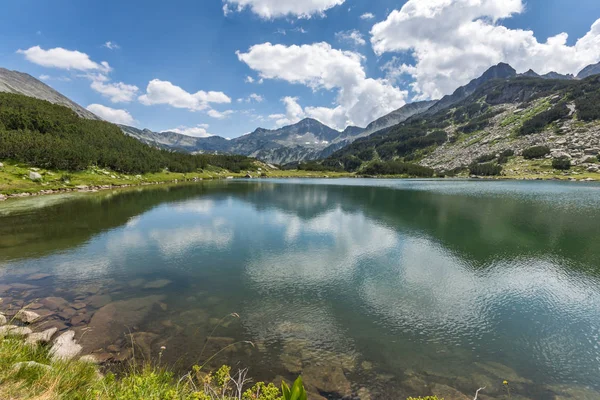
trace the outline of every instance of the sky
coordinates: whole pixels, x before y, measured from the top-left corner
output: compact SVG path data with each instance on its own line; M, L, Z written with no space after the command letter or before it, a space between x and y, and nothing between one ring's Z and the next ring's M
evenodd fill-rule
M213 135L234 138L260 127L274 129L310 116L340 131L350 125L362 126L412 101L440 98L482 74L490 66L506 61L521 73L531 68L537 72L576 73L584 67L600 61L600 5L597 0L331 0L176 0L167 2L155 0L105 0L101 2L66 0L0 0L0 67L29 73L108 121L159 131L169 130L199 137Z

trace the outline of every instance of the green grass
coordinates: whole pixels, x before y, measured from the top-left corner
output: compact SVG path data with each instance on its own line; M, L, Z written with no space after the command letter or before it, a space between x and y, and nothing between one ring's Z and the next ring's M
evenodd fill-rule
M230 176L237 178L244 177L246 172L234 173L221 168L210 166L203 170L193 173L176 173L165 171L157 173L150 173L139 175L122 174L105 169L91 167L84 171L75 172L32 168L30 165L3 160L4 167L0 169L0 194L36 193L47 190L74 189L78 186L104 186L139 185L147 183L169 183L175 180L182 181L197 179L223 179ZM310 178L329 177L333 178L353 176L353 173L341 172L282 170L267 169L264 164L257 162L261 167L261 172L251 171L252 177L259 177L262 171L264 177L283 178ZM35 170L43 176L41 181L35 182L28 178L31 170Z

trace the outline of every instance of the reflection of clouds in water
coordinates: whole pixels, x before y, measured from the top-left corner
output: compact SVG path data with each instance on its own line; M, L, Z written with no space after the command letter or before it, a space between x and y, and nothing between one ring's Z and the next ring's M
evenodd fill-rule
M63 278L68 280L87 281L100 278L110 274L111 260L109 256L97 254L90 254L84 250L79 254L75 254L69 257L69 259L64 261L58 260L54 262L48 260L48 264L54 266L52 273L57 279Z
M578 274L571 274L551 260L537 260L521 259L506 261L482 271L474 270L450 253L426 240L414 239L404 243L397 263L380 266L380 271L364 280L359 291L360 297L390 328L432 341L448 345L469 343L474 346L485 335L499 336L504 343L496 343L499 349L505 346L530 352L530 360L542 363L556 370L557 374L577 368L587 360L600 358L600 350L583 350L578 344L578 340L597 341L599 327L597 320L600 308L600 298L597 287ZM572 324L581 324L581 330L574 333ZM553 321L547 320L547 315L554 315Z
M167 256L172 256L179 255L199 246L210 246L218 248L223 248L229 246L233 239L233 230L227 227L227 222L219 217L213 220L211 225L202 225L187 227L167 229L157 229L149 231L149 236L155 243L163 254Z
M275 225L283 225L287 244L292 246L274 254L264 253L253 259L247 267L246 272L253 281L264 286L295 284L313 284L330 283L338 279L349 278L360 258L367 256L376 256L385 251L394 248L397 244L397 236L393 230L379 226L361 214L348 214L340 209L336 209L311 219L305 220L285 214L278 213L272 221ZM311 240L304 246L298 242L299 238L305 236Z
M211 213L215 206L215 201L208 199L198 199L196 200L187 201L180 203L175 204L169 206L169 209L178 213L190 213L206 215Z

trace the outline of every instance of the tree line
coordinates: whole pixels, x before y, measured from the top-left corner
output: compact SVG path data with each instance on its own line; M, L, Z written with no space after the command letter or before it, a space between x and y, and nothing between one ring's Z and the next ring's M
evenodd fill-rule
M76 171L86 169L90 166L109 168L120 173L136 174L156 172L166 169L175 172L187 173L206 168L211 165L227 169L233 172L256 169L252 159L242 156L220 155L195 155L153 148L123 133L116 125L103 121L83 119L69 108L41 100L17 94L0 93L0 159L11 159L43 168Z

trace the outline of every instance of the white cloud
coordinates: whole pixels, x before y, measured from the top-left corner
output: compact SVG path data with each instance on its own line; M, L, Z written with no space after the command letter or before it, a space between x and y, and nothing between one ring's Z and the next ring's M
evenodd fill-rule
M254 81L255 81L253 77L249 76L248 76L245 78L245 82L248 83L254 83Z
M103 47L105 47L111 50L121 49L120 48L120 47L117 43L109 41L108 41L103 44Z
M259 73L260 77L266 79L280 79L292 83L305 85L315 90L337 90L336 107L306 107L303 111L306 115L337 129L343 129L349 125L365 126L375 119L404 105L407 92L394 87L387 80L367 78L362 63L363 57L355 52L334 49L327 43L297 46L272 45L270 42L253 46L245 53L237 52L238 58ZM293 105L288 101L285 106Z
M293 97L288 96L281 99L282 103L284 103L286 110L286 114L275 114L269 115L269 119L274 119L276 126L280 127L293 124L303 119L306 115L303 109L298 103L298 97Z
M409 74L415 81L411 86L418 95L416 99L435 98L450 93L459 86L467 83L498 62L507 62L520 72L532 69L542 74L552 71L563 73L576 73L585 66L600 61L600 19L593 24L589 32L572 46L567 45L567 33L561 33L540 44L531 30L510 29L498 24L498 20L504 19L523 12L525 8L522 0L408 0L401 9L391 12L386 20L374 25L371 31L373 49L378 54L389 52L408 52L416 59L415 65L401 65L397 72Z
M168 129L162 132L173 132L189 136L198 137L208 137L213 136L213 134L206 132L210 125L206 124L200 124L194 127L181 126L172 129Z
M375 18L374 14L368 12L361 15L360 18L364 20L369 20Z
M107 121L119 124L130 125L136 121L134 119L128 111L123 109L115 109L98 104L90 104L86 109Z
M258 94L254 93L252 93L246 98L239 98L236 100L240 103L244 102L249 103L254 101L255 102L259 103L264 101L264 97Z
M352 43L352 44L361 46L367 44L362 34L357 30L350 30L348 31L341 31L336 33L335 36L339 41L348 42Z
M121 82L115 83L105 83L105 81L101 79L94 79L91 84L91 88L106 97L110 99L113 103L124 102L131 102L139 90L137 86L131 85L126 84Z
M314 15L324 15L325 11L338 5L343 4L345 0L223 0L224 4L223 11L226 16L235 11L240 12L247 8L262 18L269 19L273 18L290 16L302 18L309 18Z
M232 110L227 110L222 112L212 109L211 109L206 113L211 117L217 119L225 119L235 112Z
M40 46L35 46L25 50L18 50L17 53L24 55L27 60L41 66L48 67L70 70L89 71L101 71L105 73L109 72L111 69L108 63L104 61L99 63L92 61L88 55L78 51L68 50L60 47L47 50L42 49Z
M180 87L175 85L168 81L162 81L157 78L149 82L145 94L139 97L139 101L145 105L167 104L173 107L187 109L191 111L206 110L210 103L230 103L231 99L222 92L211 91L207 92L201 90L193 94L186 91Z
M39 79L42 80L50 80L50 76L45 74L43 74L39 76Z

